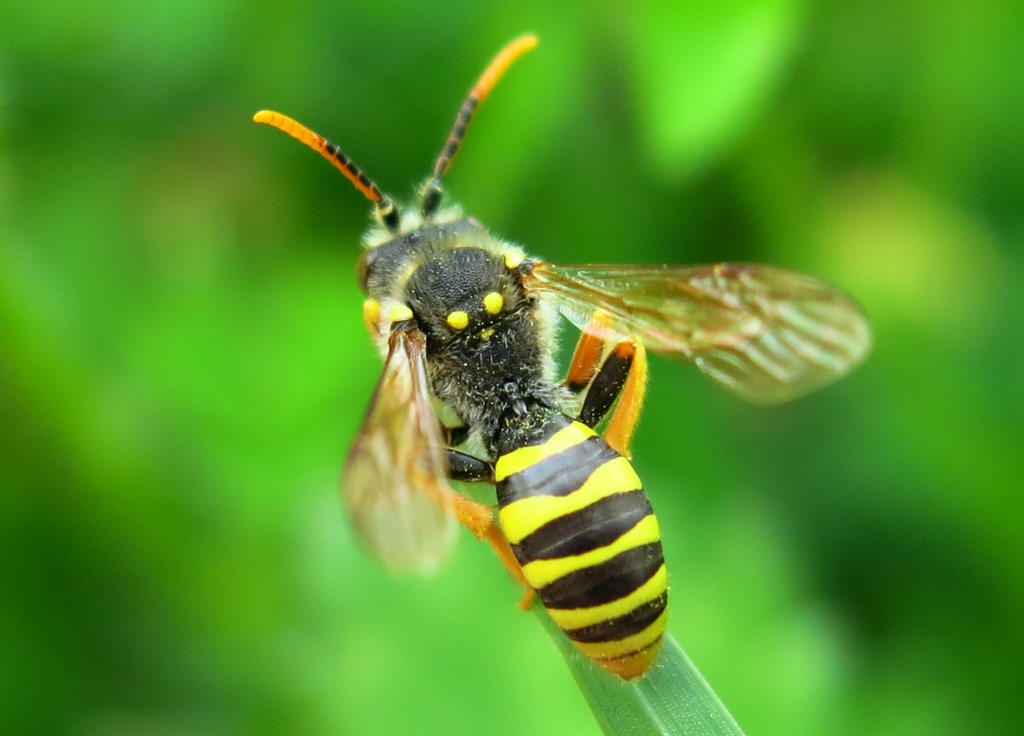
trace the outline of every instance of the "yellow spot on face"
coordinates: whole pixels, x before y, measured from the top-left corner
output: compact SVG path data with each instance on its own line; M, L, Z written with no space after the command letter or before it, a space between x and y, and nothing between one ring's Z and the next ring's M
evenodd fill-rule
M413 318L413 311L406 305L402 304L394 307L390 310L389 318L392 323L405 321Z
M518 267L525 260L525 254L520 249L509 249L504 252L504 259L506 267L510 270Z
M452 311L447 317L447 323L452 329L459 330L465 329L469 323L469 318L467 313L463 311Z
M379 319L381 305L376 299L370 298L363 303L363 311L364 319L368 322L376 323Z
M492 328L487 328L480 333L480 339L486 340L493 336L495 330Z
M502 295L497 292L491 292L484 297L483 302L486 311L492 315L497 315L502 309L504 305L504 301Z

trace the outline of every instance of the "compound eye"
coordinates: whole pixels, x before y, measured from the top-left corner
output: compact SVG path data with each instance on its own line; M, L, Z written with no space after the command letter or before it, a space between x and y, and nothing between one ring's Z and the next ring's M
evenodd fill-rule
M368 294L368 280L374 264L378 256L377 248L373 248L363 252L357 262L356 267L358 284L361 290L364 295Z

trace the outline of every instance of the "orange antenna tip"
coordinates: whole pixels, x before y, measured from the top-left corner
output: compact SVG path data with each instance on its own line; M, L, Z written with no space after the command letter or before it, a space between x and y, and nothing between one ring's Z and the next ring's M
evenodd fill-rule
M392 222L397 222L397 215L393 215L394 208L389 199L384 196L375 183L366 176L336 145L290 117L274 111L263 110L256 113L253 117L254 122L267 124L291 136L312 149L329 161L366 197L385 212L382 216L390 228Z
M511 65L523 55L537 46L539 42L537 37L533 34L526 34L508 43L491 62L472 90L471 95L477 98L477 104L482 102Z
M538 45L538 38L533 34L526 34L508 43L489 64L470 92L460 109L450 133L442 150L435 162L432 177L427 183L421 196L421 209L424 216L429 219L437 210L442 200L441 180L448 171L452 161L460 146L468 126L475 112L511 65L524 54Z

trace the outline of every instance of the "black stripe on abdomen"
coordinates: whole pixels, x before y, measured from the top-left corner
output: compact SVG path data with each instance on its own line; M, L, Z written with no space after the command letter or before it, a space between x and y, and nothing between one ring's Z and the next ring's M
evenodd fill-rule
M632 528L642 519L652 513L651 505L642 489L613 494L579 510L556 518L543 525L512 547L516 556L523 564L540 559L555 559L582 554L597 548L610 544Z
M667 606L667 592L623 615L581 628L564 630L565 635L572 640L585 643L619 641L643 631L657 620Z
M602 563L570 573L539 589L538 594L546 607L556 609L569 609L588 608L616 601L632 593L651 578L664 565L660 542L655 542L628 550Z
M617 458L619 454L609 447L600 436L594 436L547 457L499 482L496 487L499 506L528 497L542 495L565 496L579 489L594 470L610 460Z

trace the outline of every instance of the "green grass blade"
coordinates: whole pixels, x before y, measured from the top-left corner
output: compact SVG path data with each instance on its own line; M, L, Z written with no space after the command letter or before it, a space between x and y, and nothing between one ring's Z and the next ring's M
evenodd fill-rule
M600 669L578 652L556 626L541 606L535 604L535 611L558 646L603 732L611 736L646 736L652 734L699 736L743 736L743 732L706 681L671 635L666 635L657 659L651 669L639 680L626 682Z

